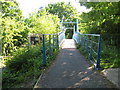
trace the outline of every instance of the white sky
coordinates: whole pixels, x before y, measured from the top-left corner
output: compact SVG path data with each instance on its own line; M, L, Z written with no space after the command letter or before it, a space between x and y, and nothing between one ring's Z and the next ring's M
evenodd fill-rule
M24 16L27 17L29 16L29 13L31 13L35 11L39 10L40 7L44 7L48 5L50 3L63 2L61 1L67 2L65 3L71 2L71 3L80 13L84 11L85 12L89 11L90 10L85 8L87 7L82 6L81 7L79 2L78 4L78 0L15 0L19 3L20 9L21 9Z

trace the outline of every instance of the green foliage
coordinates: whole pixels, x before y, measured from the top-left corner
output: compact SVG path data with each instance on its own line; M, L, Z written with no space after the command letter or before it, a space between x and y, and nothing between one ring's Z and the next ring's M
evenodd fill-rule
M6 68L3 72L3 80L2 85L3 83L3 88L8 88L15 87L15 85L18 85L24 82L27 82L27 84L29 80L33 80L31 81L35 83L41 73L43 67L42 60L42 45L37 45L39 46L34 46L21 48L17 50L18 51L13 53L13 57L12 59L8 59L6 62ZM47 66L50 66L52 62L52 60L54 60L58 52L58 50L56 50L53 52L53 56L50 56L46 55L48 56L47 61ZM31 87L33 87L32 85Z
M27 84L29 80L32 80L33 83L35 83L41 73L42 69L42 47L41 47L42 45L27 47L28 41L28 35L31 33L39 33L44 34L55 33L59 32L59 18L55 15L50 14L45 11L44 9L39 11L37 12L39 13L33 13L29 18L23 19L21 15L21 11L20 11L17 3L13 1L8 1L2 0L0 1L3 9L1 10L4 10L0 13L2 16L0 20L2 28L2 33L0 30L0 41L2 38L2 54L3 56L12 55L13 57L12 59L8 59L5 64L6 64L5 70L2 72L3 80L2 85L3 83L3 88L6 88L15 87L15 85L18 85L24 82L27 82ZM54 51L53 54L55 54L51 57L49 56L47 60L48 60L47 65L50 65L51 62L54 58L56 54L55 53L58 51ZM24 48L23 46L24 44Z
M21 45L25 44L25 43L27 40L28 33L27 28L25 25L25 23L23 21L22 16L23 18L22 14L21 10L20 10L18 5L16 1L12 1L0 0L2 10L0 19L1 27L2 27L1 29L1 33L2 37L1 35L2 45L2 55L6 55L5 56L12 54L10 53L17 50L17 47L18 49Z
M7 0L0 0L0 2L2 10L2 18L6 17L15 18L18 20L20 20L23 16L22 17L22 12L19 8L18 4L17 3L15 0L11 1Z
M92 10L88 13L83 13L81 16L81 29L82 33L97 33L101 34L103 39L106 43L107 44L111 45L115 45L115 46L119 47L119 44L118 43L120 42L119 38L118 38L120 34L118 33L120 33L118 28L119 28L120 19L119 12L119 6L120 2L93 2L95 3L90 2L88 3L82 4L89 8L92 7Z
M6 64L5 70L3 72L3 88L9 88L21 83L25 82L29 80L32 80L32 82L36 82L35 81L41 73L42 67L42 52L41 48L42 45L27 47L28 41L28 35L31 33L38 33L45 34L58 33L59 31L59 24L60 20L57 15L50 14L44 9L41 10L36 13L34 13L28 18L24 19L22 16L21 11L19 8L18 4L14 1L12 1L0 0L1 5L2 9L0 22L2 27L0 33L0 40L2 40L2 55L5 56L12 55L13 57L12 59L8 59L5 64ZM53 56L49 57L47 52L47 54L48 58L47 65L50 65L51 62L55 57L58 51L54 49ZM1 41L0 44L1 46Z
M14 57L10 60L6 61L6 69L3 73L3 88L7 88L11 87L16 84L21 83L25 81L29 78L29 79L31 78L38 77L38 76L41 72L40 68L42 64L42 57L41 50L41 46L36 46L38 47L33 47L27 48L29 47L23 48L21 48L16 51L18 52L14 52L13 56L14 54ZM37 69L37 73L36 71Z
M102 50L101 53L101 65L103 68L107 68L120 67L119 62L120 64L119 55L118 57L119 53L120 42L119 35L120 35L119 28L120 19L119 12L119 6L120 2L88 2L84 3L80 3L83 5L87 7L88 8L92 8L92 10L90 12L86 13L82 13L80 16L80 21L81 19L80 26L81 33L100 34L101 34L102 38L102 43L105 43L101 45Z
M103 45L100 47L102 47L101 52L101 66L104 68L115 68L120 67L120 55L119 57L120 50L119 52L115 46L106 46L105 44L101 44Z
M32 20L31 24L33 25L32 29L32 33L37 33L46 34L50 34L59 32L59 27L58 29L59 25L59 21L60 21L58 17L54 15L50 14L41 16L38 17L37 15L33 15L30 17Z
M40 55L41 51L41 47L39 46L37 47L32 47L28 49L29 48L21 48L18 50L16 50L18 51L13 54L14 56L14 57L11 61L6 63L7 67L12 69L12 70L16 72L17 71L23 69L21 68L25 68L27 69L25 70L30 69L26 67L29 67L34 66L34 62L36 62L32 59L38 58L37 57L42 55Z
M76 21L76 20L78 17L78 13L76 9L72 6L70 2L66 4L65 2L60 2L56 3L50 4L47 5L49 6L45 7L46 11L49 11L47 12L51 13L55 15L59 15L58 16L61 20L64 19L64 21L69 21L67 22L74 21L72 22ZM71 29L67 29L66 34L66 38L72 38L73 32L73 30ZM75 25L69 24L71 25L67 24L64 24L64 26L68 27L72 27Z
M9 1L1 0L2 12L1 11L2 16L0 20L2 28L1 27L2 32L0 32L2 35L0 39L1 40L2 38L2 55L7 56L7 55L11 55L11 53L15 51L19 48L28 44L28 35L31 33L37 33L46 34L55 33L59 32L59 21L60 21L58 17L55 15L54 15L47 13L45 9L43 9L39 11L37 12L39 13L33 13L29 18L25 19L22 18L22 15L18 5L15 1Z
M1 19L2 23L2 48L3 46L2 50L3 48L2 52L3 50L3 55L9 55L9 53L13 52L15 50L20 46L24 44L25 40L26 42L27 40L26 36L27 38L27 32L26 34L27 30L24 29L27 27L24 26L24 22L18 21L14 20L16 19L12 19L8 17L7 18L3 18Z
M48 8L47 6L46 9L49 13L55 14L53 15L58 15L61 20L64 15L64 19L68 21L71 21L72 19L72 21L76 19L78 14L77 10L69 3L67 4L64 3L66 2L57 2L59 3L48 4Z

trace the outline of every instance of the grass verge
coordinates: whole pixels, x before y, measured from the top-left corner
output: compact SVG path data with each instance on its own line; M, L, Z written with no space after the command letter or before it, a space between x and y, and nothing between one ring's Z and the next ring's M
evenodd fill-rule
M119 55L120 51L114 46L107 46L104 44L101 45L101 50L100 63L101 61L100 65L102 69L113 68L120 68L120 56ZM77 47L84 56L88 59L89 59L88 53L86 53L85 49L79 45L77 43Z
M5 64L6 64L6 67L2 74L2 88L33 88L33 87L35 83L39 77L43 69L42 58L42 52L41 47L42 49L41 45L37 45L39 46L34 46L27 48L29 47L24 48L20 48L17 52L13 53L13 57L12 59L8 59ZM47 64L46 67L48 67L55 58L58 53L59 50L54 50L53 54L52 56L48 56L47 60Z

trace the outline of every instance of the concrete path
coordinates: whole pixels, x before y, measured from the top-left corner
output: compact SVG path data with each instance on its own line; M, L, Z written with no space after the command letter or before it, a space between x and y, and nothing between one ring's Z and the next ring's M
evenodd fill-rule
M120 68L108 68L110 69L105 69L102 71L104 75L105 76L106 76L108 80L109 80L113 83L119 88L120 88L120 84L119 80L120 76Z
M57 57L55 62L54 63L50 68L45 74L43 74L42 78L38 84L38 88L115 88L115 86L109 81L104 77L98 73L98 71L92 69L92 67L90 67L90 63L84 58L76 48L74 40L70 39L66 39L64 43L63 44L62 49Z

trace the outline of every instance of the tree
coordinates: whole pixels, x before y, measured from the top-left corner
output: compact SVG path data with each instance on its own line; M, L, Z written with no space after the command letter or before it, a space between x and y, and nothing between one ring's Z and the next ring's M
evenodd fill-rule
M53 15L58 15L58 16L61 20L64 15L64 19L67 21L72 21L70 20L74 21L77 17L78 13L77 11L70 3L66 4L64 3L66 2L57 2L59 3L49 4L48 5L46 8L46 10L50 13L55 14Z
M10 55L10 53L16 50L27 41L27 40L26 36L27 37L25 33L26 33L26 27L24 21L22 17L23 17L20 9L19 8L18 4L14 1L12 1L0 0L1 5L2 9L0 23L1 21L1 25L2 27L0 32L1 34L2 35L0 39L2 40L2 54L5 55Z
M45 9L41 9L43 10L40 10L36 13L32 13L30 17L25 20L25 21L27 25L31 30L29 31L32 33L36 33L47 34L58 33L59 29L59 24L60 20L57 15L55 15L47 13Z
M12 20L12 18L16 18L18 20L22 18L23 16L22 17L22 12L19 7L17 2L15 0L11 1L4 0L0 0L0 2L2 6L1 5L2 11L2 18L6 17L10 17Z
M78 13L76 9L70 4L70 2L67 4L64 3L66 2L57 2L59 3L48 4L47 8L46 6L46 11L55 15L59 15L58 16L60 19L61 21L64 16L64 21L70 22L71 21L75 22L78 17ZM72 38L73 30L71 29L67 29L66 34L66 38ZM65 24L64 26L69 27L73 27L74 25Z
M87 2L82 4L88 8L91 8L92 6L92 10L88 13L83 13L81 16L81 30L85 33L97 33L102 34L103 40L106 41L107 44L110 45L114 45L118 47L119 47L119 44L117 43L120 43L119 37L118 37L120 32L119 32L118 28L119 28L118 24L120 23L119 10L119 6L120 2L93 2L95 3L91 2Z

